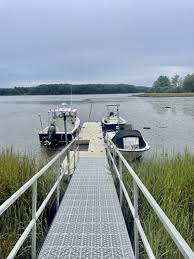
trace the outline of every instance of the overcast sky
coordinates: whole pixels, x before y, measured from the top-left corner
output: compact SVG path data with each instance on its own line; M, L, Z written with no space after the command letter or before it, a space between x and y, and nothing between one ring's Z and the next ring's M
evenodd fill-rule
M171 76L177 73L181 75L194 72L194 0L188 0L62 0L0 0L0 87L20 85L29 85L43 82L104 83L130 83L149 86L161 73Z

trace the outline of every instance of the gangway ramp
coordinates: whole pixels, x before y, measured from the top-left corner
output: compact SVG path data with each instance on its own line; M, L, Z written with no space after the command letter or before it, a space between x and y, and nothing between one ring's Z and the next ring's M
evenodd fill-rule
M80 158L80 160L63 199L40 253L39 258L134 258L133 252L116 192L113 181L106 159L102 158L90 158Z
M123 216L114 184L111 172L108 165L105 153L101 129L99 123L86 123L80 136L81 139L89 138L89 146L88 151L80 152L80 158L75 171L72 177L66 192L61 202L60 206L49 231L38 258L40 259L47 258L124 258L134 258L133 250L131 244Z

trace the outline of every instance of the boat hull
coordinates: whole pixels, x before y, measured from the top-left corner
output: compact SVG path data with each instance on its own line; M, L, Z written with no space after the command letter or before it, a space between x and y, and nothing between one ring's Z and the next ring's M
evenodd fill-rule
M114 131L118 130L118 125L121 126L119 125L124 125L124 123L110 124L102 123L102 127L103 131Z
M148 148L140 150L134 151L136 150L126 150L118 149L125 159L128 160L133 161L138 159L141 158L144 153L148 150L150 149ZM111 146L111 153L113 153L113 149Z
M141 158L142 156L145 151L123 151L119 150L123 156L126 160L135 160Z
M41 144L48 147L56 147L62 145L66 145L66 136L65 132L56 132L51 141L49 138L48 132L44 130L43 132L39 132L39 139ZM79 123L75 129L70 132L67 132L67 140L69 144L75 137L77 137L80 131L80 121L79 119Z
M105 118L102 119L101 125L103 130L104 131L114 131L118 130L119 126L127 124L126 123L126 121L122 118L120 116L120 122L116 121L117 122L108 122L107 120L107 123Z
M66 143L66 140L65 133L56 133L54 138L52 142L52 146L63 145L67 144ZM48 134L46 133L39 133L39 138L40 142L42 145L46 145L46 141L48 140ZM72 134L71 133L67 133L67 139L69 144L77 135L76 133Z

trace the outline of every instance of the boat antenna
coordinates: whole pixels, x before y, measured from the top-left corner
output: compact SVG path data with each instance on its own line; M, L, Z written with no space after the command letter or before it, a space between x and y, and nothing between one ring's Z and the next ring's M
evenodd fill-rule
M92 109L93 103L91 103L90 106L90 110L89 114L88 123L90 121Z
M72 109L72 83L71 85L71 95L70 99L71 97L70 102L70 106Z
M50 118L50 111L48 111L48 124L49 126Z
M68 145L68 141L67 130L67 117L65 111L62 112L63 116L64 122L65 138L65 144ZM63 106L65 106L67 104L63 102L62 105Z
M64 123L65 135L65 139L66 147L68 145L68 141L67 132L67 120L65 112L63 113L64 119Z
M117 121L118 125L117 126L119 130L119 105L117 105Z

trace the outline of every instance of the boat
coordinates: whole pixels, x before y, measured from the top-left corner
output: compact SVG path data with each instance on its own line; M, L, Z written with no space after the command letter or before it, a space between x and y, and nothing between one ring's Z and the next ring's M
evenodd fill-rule
M126 124L126 122L121 116L120 118L119 111L119 104L115 104L111 105L106 105L107 109L107 115L102 118L102 123L101 121L102 128L104 132L111 131L115 131L120 127L118 126ZM116 108L116 111L113 111L114 108Z
M61 107L63 108L58 108L52 109L48 111L48 125L47 127L43 129L42 124L41 118L40 116L41 127L42 129L40 133L39 131L39 139L41 144L48 147L55 147L61 145L66 145L70 142L79 134L80 126L80 120L77 116L77 109L75 109L67 107Z
M143 153L149 150L150 148L147 142L143 137L139 131L132 128L132 125L131 125L126 124L119 127L119 130L106 133L106 138L105 138L107 141L107 138L111 139L112 141L124 157L128 160L135 160L139 158L143 155ZM112 148L113 148L111 144L109 144Z

